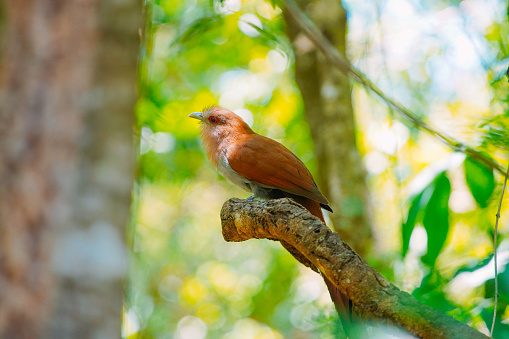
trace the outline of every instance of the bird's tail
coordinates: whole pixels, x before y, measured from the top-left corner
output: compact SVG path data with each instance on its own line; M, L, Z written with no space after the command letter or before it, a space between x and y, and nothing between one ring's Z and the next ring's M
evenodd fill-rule
M339 290L327 277L322 275L324 281L327 287L332 300L336 310L341 318L342 324L346 334L348 335L349 331L352 327L353 323L352 314L352 303L350 299L345 295L339 291Z
M339 291L339 290L326 276L322 275L323 278L335 307L342 320L343 327L347 336L352 326L352 303L350 299L345 295ZM317 217L325 224L326 224L321 208L320 204L315 201L301 196L289 195L289 196L304 207L312 214Z

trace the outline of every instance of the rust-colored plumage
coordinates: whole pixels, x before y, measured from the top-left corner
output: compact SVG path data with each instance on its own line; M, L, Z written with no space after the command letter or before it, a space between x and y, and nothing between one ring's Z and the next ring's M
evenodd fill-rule
M209 159L221 175L234 184L253 193L253 197L268 199L290 197L300 204L325 223L321 208L332 211L327 200L319 190L310 172L299 158L281 144L273 140L257 134L238 116L231 111L218 107L210 107L201 112L192 113L190 117L198 119L202 122L201 137ZM324 277L336 307L349 318L348 299L342 295L328 279Z
M313 200L321 204L326 208L330 210L327 199L322 195L313 179L311 174L299 158L298 158L281 144L273 140L257 134L249 134L241 137L236 143L229 147L226 153L229 164L234 171L264 187L271 189L278 189L291 194Z

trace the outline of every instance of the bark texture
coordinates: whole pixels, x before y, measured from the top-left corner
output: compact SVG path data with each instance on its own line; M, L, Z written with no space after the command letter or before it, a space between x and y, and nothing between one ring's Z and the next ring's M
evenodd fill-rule
M135 0L115 1L77 0L73 1L26 0L10 0L5 5L5 30L0 79L0 221L0 338L120 338L120 320L126 259L123 232L128 216L134 158L132 143L133 108L136 97L136 67L139 44L137 35L140 19L140 4Z
M355 122L351 98L351 86L347 75L334 67L328 61L313 45L311 41L304 35L290 14L285 10L285 17L288 35L291 40L295 56L295 76L303 98L306 118L310 126L314 142L319 168L319 177L322 191L329 200L334 211L331 218L336 229L347 242L359 253L365 255L371 247L373 238L370 217L369 198L366 182L366 175L362 161L356 146L355 133ZM345 56L346 49L347 16L340 0L311 0L304 10L333 45Z
M317 218L312 215L301 206L290 199L271 200L267 202L248 201L237 199L231 199L224 204L221 212L222 230L225 241L239 242L254 238L275 240L284 243L286 248L291 247L290 253L298 252L297 259L306 265L319 270L343 293L352 300L355 312L363 319L369 319L395 325L421 338L489 338L472 328L418 301L409 294L398 289L370 266L340 238L338 234L333 232Z

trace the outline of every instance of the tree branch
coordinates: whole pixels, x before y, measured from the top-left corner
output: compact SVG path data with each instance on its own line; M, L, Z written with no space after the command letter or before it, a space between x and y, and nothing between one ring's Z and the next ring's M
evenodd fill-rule
M291 199L282 199L263 202L234 199L227 200L221 211L222 230L224 239L231 242L239 242L254 238L259 239L268 239L286 243L300 254L297 259L307 265L316 268L337 286L339 290L352 300L356 312L364 319L371 319L381 321L398 326L419 337L426 338L489 338L472 328L418 301L409 294L398 289L356 254L347 244L343 242L337 233L333 232L318 219L312 215Z
M349 74L358 82L375 94L392 109L411 122L440 140L450 148L455 151L462 152L472 157L481 161L501 174L505 174L505 170L500 164L473 147L464 144L425 123L418 116L402 105L389 97L364 74L360 70L355 67L344 57L338 51L323 35L320 31L304 12L301 10L293 0L284 0L286 9L300 28L333 65L342 71Z

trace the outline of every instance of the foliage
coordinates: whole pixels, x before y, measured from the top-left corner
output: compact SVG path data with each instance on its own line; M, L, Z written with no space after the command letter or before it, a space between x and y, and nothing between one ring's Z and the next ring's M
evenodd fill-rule
M489 200L495 188L495 183L493 170L473 159L467 158L464 163L466 182L472 194L478 205L482 208L487 208Z
M292 44L286 38L279 4L265 1L179 2L159 0L148 2L150 17L140 68L142 95L136 106L137 129L141 137L136 197L139 205L133 216L131 267L125 311L125 336L132 338L275 337L333 337L337 331L326 289L317 275L300 266L278 244L260 241L237 244L225 243L220 234L219 213L222 203L232 196L248 197L216 174L201 150L197 123L186 115L212 104L219 104L240 113L258 132L285 143L314 172L316 167L309 130L303 119L303 106L293 76ZM500 177L475 159L451 152L439 142L405 121L398 122L391 110L355 84L353 94L357 122L356 139L368 171L378 245L368 261L383 274L424 302L482 330L491 325L493 264L491 258L494 217L500 192ZM500 0L488 12L483 1L445 1L417 2L392 0L376 3L365 1L344 1L349 13L349 58L385 91L437 128L459 140L474 145L500 162L509 148L506 130L509 125L507 83L503 75L508 58L505 38L509 29ZM500 286L506 286L509 244L505 239L509 217L505 201L500 230ZM509 292L502 288L495 337L507 338Z

